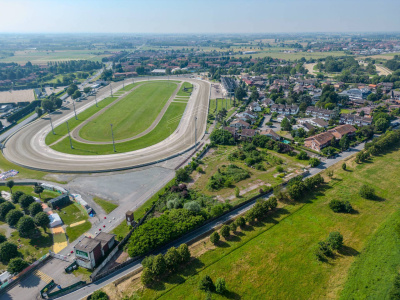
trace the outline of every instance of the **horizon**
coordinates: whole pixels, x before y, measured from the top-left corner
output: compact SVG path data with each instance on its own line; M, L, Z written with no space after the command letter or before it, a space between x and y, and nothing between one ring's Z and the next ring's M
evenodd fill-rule
M34 1L20 0L12 1L4 0L0 13L0 32L14 34L63 33L72 34L76 33L123 34L244 34L299 33L378 33L393 32L394 27L400 29L400 20L396 14L400 6L400 2L395 0L381 0L378 6L374 0L339 0L334 2L311 0L298 1L292 0L270 0L264 1L250 0L245 3L235 0L223 0L216 2L209 0L188 2L181 0L162 1L158 0L150 0L145 2L120 0L111 2L103 0L89 0L82 2L76 0L62 1L38 0Z

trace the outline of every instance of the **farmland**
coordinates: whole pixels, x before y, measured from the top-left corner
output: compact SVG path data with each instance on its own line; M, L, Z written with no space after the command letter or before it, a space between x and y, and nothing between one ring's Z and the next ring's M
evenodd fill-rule
M147 129L157 117L172 94L177 87L176 83L162 82L150 82L142 85L133 91L119 102L114 105L92 120L82 127L79 133L82 138L92 141L111 141L111 130L109 124L113 124L114 135L116 140L120 140L132 137Z
M279 202L278 209L263 220L245 228L222 242L220 247L215 247L206 238L203 243L198 243L199 255L190 265L157 283L152 289L128 290L130 295L147 299L206 299L206 294L198 290L198 283L201 277L207 274L215 281L217 277L224 277L227 283L229 298L319 299L338 298L349 299L351 294L355 299L365 298L373 293L378 297L390 289L395 272L400 266L397 256L398 239L392 240L394 220L398 219L398 210L400 206L400 191L394 180L400 175L400 167L399 150L376 158L369 163L357 164L352 157L346 163L348 167L346 172L338 165L331 167L334 173L332 180L325 176L327 183L320 189L308 195L301 202L287 204ZM331 231L340 231L344 238L344 247L325 263L316 260L314 252L318 241L324 240ZM327 204L333 199L349 200L356 211L352 214L334 213ZM362 184L368 184L375 188L380 201L367 200L360 197L357 192ZM377 261L373 258L385 253L386 249L396 250L388 257L384 256ZM377 272L371 279L370 273L372 260ZM217 294L212 294L213 299L225 299ZM136 281L136 289L141 286ZM391 262L383 264L383 260ZM106 291L112 293L107 286ZM357 294L352 293L357 289Z

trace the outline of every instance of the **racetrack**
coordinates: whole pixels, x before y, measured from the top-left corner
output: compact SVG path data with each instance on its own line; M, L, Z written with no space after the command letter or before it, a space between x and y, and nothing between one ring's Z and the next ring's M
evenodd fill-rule
M30 124L7 139L4 144L3 153L6 158L16 164L29 168L52 172L82 173L103 172L128 169L150 164L170 158L185 152L192 148L195 144L201 140L206 129L206 125L210 87L208 82L193 79L183 78L182 81L191 82L194 86L192 95L188 103L184 114L177 129L166 139L156 144L146 148L130 152L107 155L77 155L62 153L51 149L45 142L45 137L52 130L47 116ZM64 109L56 114L52 114L53 125L56 126L71 118L74 113L69 109ZM89 99L76 104L77 114L94 104L94 96ZM110 94L110 88L108 86L98 91L97 100L104 98ZM121 82L111 84L114 92L122 88ZM136 80L134 82L145 81L147 79ZM162 81L167 78L157 77ZM197 131L195 131L195 122L197 126ZM197 116L197 122L194 121Z

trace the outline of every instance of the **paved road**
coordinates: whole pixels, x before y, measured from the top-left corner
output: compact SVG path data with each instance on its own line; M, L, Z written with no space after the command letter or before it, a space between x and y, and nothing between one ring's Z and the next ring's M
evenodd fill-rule
M13 134L29 123L33 121L38 117L36 113L34 113L34 114L26 119L20 123L11 128L2 134L0 136L0 142L2 142L11 135Z
M45 145L45 137L52 130L48 118L41 118L13 135L6 140L3 154L9 160L19 165L49 172L98 172L132 168L144 164L156 162L184 152L194 146L195 142L201 141L206 128L210 87L210 83L200 80L169 76L170 79L187 81L193 83L194 88L191 99L188 103L185 113L176 131L163 141L147 148L131 152L108 155L75 155L58 152ZM51 115L54 127L73 117L73 112L69 107ZM75 104L77 114L95 104L94 97L89 97L89 99ZM110 95L108 86L99 91L97 97L99 101ZM122 82L112 83L113 92L122 88ZM159 77L151 80L167 79L165 77ZM140 79L135 81L146 81L146 79Z
M154 254L165 253L167 249L173 246L176 247L183 243L187 243L208 232L220 225L244 213L254 206L256 200L255 200L241 207L236 209L212 222L201 227L166 246L161 248L154 252ZM95 291L120 278L136 270L141 267L141 259L138 259L127 266L105 277L100 280L86 286L58 299L69 300L83 299ZM365 144L363 143L339 155L333 159L324 159L319 167L309 169L311 173L307 176L312 176L317 174L329 167L362 150ZM271 193L263 197L267 198L271 196Z

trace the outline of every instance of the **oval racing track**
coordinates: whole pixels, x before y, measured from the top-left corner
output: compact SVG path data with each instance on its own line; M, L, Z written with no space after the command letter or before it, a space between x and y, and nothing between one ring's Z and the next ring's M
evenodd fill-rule
M45 144L45 137L52 130L48 118L39 119L9 137L5 142L2 150L6 159L18 165L33 169L50 172L71 173L81 173L104 172L130 169L156 163L176 156L185 152L194 147L196 138L196 144L200 141L205 133L207 118L210 89L210 83L194 79L169 77L173 80L178 80L192 83L194 87L192 94L178 128L166 139L156 144L143 149L130 152L107 155L77 155L62 153L54 150ZM51 114L54 128L74 116L73 110L61 110L59 114ZM94 96L87 101L76 103L77 114L94 104ZM107 86L97 92L97 98L101 99L110 95L110 90ZM120 82L111 84L114 92L122 88L122 84ZM195 117L197 117L197 131L195 134ZM155 80L163 80L167 79L159 77ZM148 80L142 79L135 82ZM118 144L116 146L118 152Z

